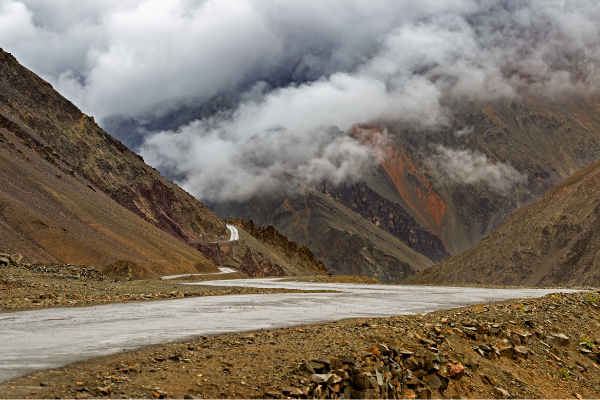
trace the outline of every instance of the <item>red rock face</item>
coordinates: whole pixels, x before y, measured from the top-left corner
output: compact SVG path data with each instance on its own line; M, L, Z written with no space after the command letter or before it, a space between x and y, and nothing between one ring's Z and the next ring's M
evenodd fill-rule
M432 189L431 183L424 174L420 172L404 149L398 147L389 142L383 144L378 140L373 140L373 136L379 136L383 133L384 129L378 126L356 125L352 132L353 136L372 149L374 154L379 154L380 164L394 183L397 190L406 205L423 225L443 240L443 227L446 210L445 202L439 194ZM409 183L409 176L412 178Z

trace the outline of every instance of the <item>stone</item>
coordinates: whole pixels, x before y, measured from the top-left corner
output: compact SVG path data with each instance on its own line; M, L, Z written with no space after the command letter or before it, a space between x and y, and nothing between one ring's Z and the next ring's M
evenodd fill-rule
M450 366L448 372L448 376L453 379L460 380L465 374L464 366L463 365L459 363L460 364L455 364Z
M189 399L191 400L196 399L200 399L202 398L195 395L192 393L188 393L186 394L185 394L183 398L185 399Z
M507 348L502 348L499 350L500 354L500 356L506 358L511 359L515 356L515 352L514 348L510 347L505 347Z
M496 387L494 387L494 391L497 398L502 399L506 399L510 398L510 393L504 389Z
M526 359L528 358L530 352L528 348L524 346L517 346L514 348L516 357Z
M312 381L316 383L325 383L328 385L334 382L334 374L313 374L311 377Z
M358 373L360 374L355 375L352 380L355 387L360 390L368 389L371 387L371 383L369 377L362 373Z
M0 266L8 266L10 264L10 260L8 258L4 257L0 257Z
M109 395L112 391L112 387L108 385L104 387L99 387L98 386L97 391L104 395Z
M436 390L440 390L440 389L443 385L442 381L441 380L437 374L432 374L434 375L430 375L427 379L427 382L431 388L435 389Z
M157 399L163 399L167 398L167 392L157 388L152 392L153 396Z
M520 336L515 333L514 332L511 336L512 341L516 344L514 345L520 346L522 344L521 341Z
M16 253L18 254L11 255L9 258L11 263L16 266L19 265L23 257L20 253Z
M432 396L431 390L427 389L422 389L418 394L418 398L421 399L431 399L431 394Z
M298 388L294 387L284 387L282 390L284 394L292 396L299 396L303 395L303 391Z
M559 346L566 346L570 344L570 338L567 336L563 334L555 334L553 336L555 343Z

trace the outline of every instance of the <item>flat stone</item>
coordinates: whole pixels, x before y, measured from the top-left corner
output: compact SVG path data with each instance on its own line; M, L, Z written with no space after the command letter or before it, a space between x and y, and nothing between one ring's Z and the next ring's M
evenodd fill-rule
M566 346L570 344L570 338L567 336L563 334L555 334L553 336L555 343L559 346Z
M324 383L329 384L333 382L334 378L334 374L313 374L311 377L312 381L316 383L321 383L326 382Z
M510 398L510 393L504 389L496 387L494 387L494 391L496 395L496 397L502 399L506 399Z
M0 265L6 265L6 266L10 264L10 260L8 258L4 257L0 257Z

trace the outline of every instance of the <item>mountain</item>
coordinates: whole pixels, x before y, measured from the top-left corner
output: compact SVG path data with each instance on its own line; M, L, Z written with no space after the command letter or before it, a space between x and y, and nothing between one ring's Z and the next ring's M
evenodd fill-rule
M541 199L527 206L518 209L489 236L476 246L462 253L448 258L403 282L409 284L479 284L545 286L575 285L580 286L600 286L600 260L595 260L600 251L600 161L585 168L551 188Z
M226 242L230 234L223 221L203 204L144 163L142 159L100 128L91 117L85 115L74 105L55 91L52 86L19 64L14 57L0 49L0 200L0 244L3 251L22 252L27 258L47 262L59 262L84 264L103 269L116 263L129 261L137 264L149 275L176 272L217 272L216 266L226 265L237 268L251 276L325 273L319 263L305 263L295 271L290 264L294 261L269 244L261 242L249 234L241 232L238 242Z
M434 262L439 262L447 256L465 251L478 243L509 216L510 212L539 198L551 187L576 171L600 158L600 105L598 97L579 97L550 100L525 95L518 100L484 104L472 103L456 107L446 126L425 131L389 122L356 125L349 133L368 143L369 135L385 133L389 140L377 150L384 155L379 164L364 173L360 181L335 186L325 183L313 189L303 189L308 195L284 195L260 196L241 203L225 202L210 205L221 216L252 218L258 225L271 224L299 243L307 245L333 273L353 273L373 276L385 281L395 281L422 269L424 264L412 253L416 252ZM448 168L468 168L473 161L472 170L462 171L469 177L480 173L479 169L491 169L487 181L466 182L455 179ZM511 166L516 181L507 181L508 188L500 187L494 172ZM440 148L458 159L434 170L432 161L438 154ZM412 251L411 256L401 256L389 249L402 246ZM338 229L339 220L346 221L347 228Z

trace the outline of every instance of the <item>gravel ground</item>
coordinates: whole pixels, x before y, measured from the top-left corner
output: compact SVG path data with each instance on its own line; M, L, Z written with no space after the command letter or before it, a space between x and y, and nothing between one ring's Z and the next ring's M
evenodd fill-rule
M80 362L58 370L41 372L0 385L0 398L218 398L339 398L343 395L355 398L507 398L598 398L600 394L599 342L600 338L600 295L594 292L561 295L550 295L536 299L510 301L412 316L348 320L337 322L203 338L190 342L154 346L136 351Z

